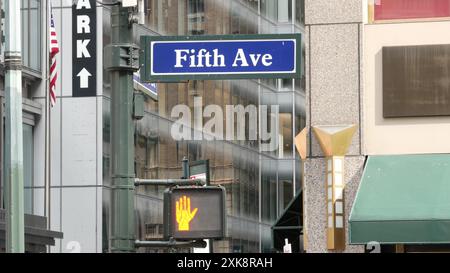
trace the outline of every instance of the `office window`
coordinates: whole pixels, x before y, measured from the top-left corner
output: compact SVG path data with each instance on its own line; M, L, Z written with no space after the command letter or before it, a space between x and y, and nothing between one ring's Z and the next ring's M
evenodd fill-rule
M280 113L279 116L279 153L278 151L279 158L290 158L294 155L292 153L293 151L293 146L292 123L292 114L290 113Z
M23 64L25 67L35 71L41 71L41 43L42 39L41 26L41 1L37 0L21 0L22 30L22 52Z
M24 192L24 212L28 214L33 214L33 154L33 127L27 124L23 124L23 180L25 189Z
M4 39L0 39L0 62L3 63L4 61L4 54L5 46ZM4 28L5 20L6 19L2 18L0 20L0 37L4 37L5 33L4 32ZM0 12L3 13L4 11L4 1L2 0L0 0Z
M293 183L294 183L293 178L293 162L289 160L279 160L277 169L278 173L278 213L277 218L282 214L293 197L294 188Z
M260 5L261 15L273 21L277 19L278 9L277 1L271 0L261 0L260 3Z
M278 22L281 23L291 23L292 21L292 1L290 0L278 0Z
M304 25L305 21L304 6L304 0L296 0L295 3L295 23L300 25Z
M23 124L23 172L24 194L24 212L28 214L33 214L33 184L33 159L34 155L33 132L33 126L27 124ZM5 208L6 204L3 202L5 201L4 196L4 170L2 167L2 171L0 174L0 208ZM5 137L3 134L3 138L1 142L1 159L0 163L4 166L5 162L5 152L4 145ZM5 125L4 120L2 117L0 126L3 129L1 133L4 134L5 132L4 127Z
M247 4L247 6L251 8L256 11L258 10L258 4L259 0L243 0L243 2Z
M258 24L257 26L258 19L256 13L249 8L245 5L240 2L236 1L232 1L230 5L230 34L256 34L258 31Z
M262 221L266 223L273 224L277 217L277 181L277 170L278 162L275 160L262 160L261 177L261 203Z
M200 35L205 34L205 4L203 0L189 0L188 3L188 9L187 14L188 14L187 18L188 22L188 33L191 35Z

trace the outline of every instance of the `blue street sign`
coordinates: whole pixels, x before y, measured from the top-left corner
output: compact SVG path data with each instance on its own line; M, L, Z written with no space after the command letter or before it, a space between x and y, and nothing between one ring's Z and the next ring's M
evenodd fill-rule
M252 78L300 78L301 43L300 34L279 34L277 35L254 35L210 36L166 37L145 36L141 38L141 46L144 50L141 60L142 65L141 74L142 81L176 81L194 79L229 79Z

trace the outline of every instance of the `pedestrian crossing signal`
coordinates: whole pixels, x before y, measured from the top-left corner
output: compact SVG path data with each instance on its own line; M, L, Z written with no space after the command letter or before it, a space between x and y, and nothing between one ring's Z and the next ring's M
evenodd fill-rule
M189 231L190 229L189 223L191 222L191 221L195 216L198 210L198 208L194 208L191 212L191 207L190 202L191 204L191 198L185 195L181 197L180 196L179 201L176 201L176 221L178 224L178 231Z
M179 187L168 189L164 195L164 229L166 238L183 239L189 240L196 239L223 238L225 235L225 192L224 187L210 186L204 187Z

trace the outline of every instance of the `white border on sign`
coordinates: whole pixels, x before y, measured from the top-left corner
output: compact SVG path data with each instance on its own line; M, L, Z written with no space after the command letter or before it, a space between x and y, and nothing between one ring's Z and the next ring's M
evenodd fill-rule
M150 57L152 61L150 63L151 74L155 76L164 75L186 75L195 74L212 75L235 74L277 74L296 73L297 55L296 57L297 50L295 50L297 45L296 44L296 39L267 39L255 40L252 39L248 40L206 40L184 41L154 41L150 42L151 46L151 55ZM238 72L190 72L168 73L155 73L153 70L153 63L154 45L158 43L203 43L208 42L206 43L213 42L261 42L263 41L292 41L294 44L294 66L293 70L289 71L260 71Z

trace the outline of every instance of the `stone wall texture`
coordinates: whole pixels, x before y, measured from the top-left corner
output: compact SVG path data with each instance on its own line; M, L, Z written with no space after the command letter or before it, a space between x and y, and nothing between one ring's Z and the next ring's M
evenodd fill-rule
M363 93L362 86L362 31L363 27L362 0L305 0L305 16L306 24L305 28L306 70L306 105L307 127L323 125L345 125L356 124L358 128L353 138L344 162L345 180L345 227L348 228L348 220L361 178L364 166L365 158L362 147L363 138L362 131L362 99ZM305 206L306 224L308 245L307 252L332 252L327 250L326 225L326 191L325 170L326 162L322 151L311 129L308 138L309 151L308 158L305 163ZM364 252L364 246L348 245L348 231L346 235L347 245L344 252Z

